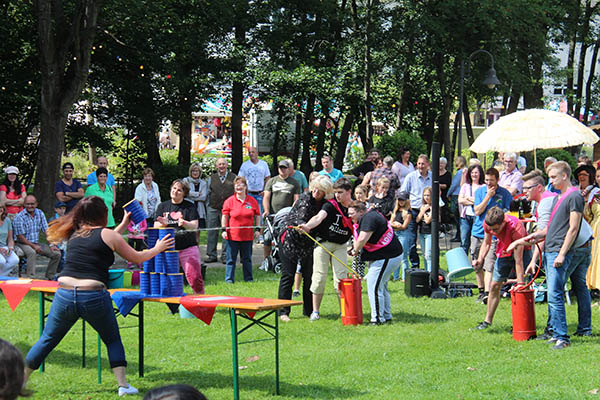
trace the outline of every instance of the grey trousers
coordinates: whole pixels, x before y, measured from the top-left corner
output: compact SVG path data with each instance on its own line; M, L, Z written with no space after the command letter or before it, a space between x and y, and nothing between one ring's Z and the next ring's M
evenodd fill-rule
M209 230L207 234L207 258L218 258L217 251L217 245L218 241L221 236L221 230ZM220 209L215 209L207 205L207 209L206 222L208 228L221 228L222 210ZM224 260L226 258L227 250L227 240L222 240L221 256Z
M61 254L60 250L51 250L47 244L40 244L41 248L41 255L49 258L49 262L45 274L45 278L49 280L53 279L61 259ZM27 258L27 269L26 273L28 277L33 278L35 277L35 273L38 253L30 246L22 243L15 243L15 245L21 249Z

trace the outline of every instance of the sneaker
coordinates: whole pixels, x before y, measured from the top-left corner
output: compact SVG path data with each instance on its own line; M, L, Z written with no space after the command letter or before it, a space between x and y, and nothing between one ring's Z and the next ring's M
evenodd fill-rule
M119 397L124 395L137 394L139 393L137 389L131 385L129 383L127 387L125 387L119 386L118 391L118 393Z
M483 295L481 303L485 305L487 305L488 297L489 297L489 293L484 293L484 297Z
M451 239L450 242L461 242L461 238L457 237L455 237Z
M291 321L288 315L283 314L281 315L280 316L280 320L283 322L289 322Z
M476 303L482 303L483 301L483 297L484 299L485 293L483 292L479 292L479 294L476 300Z
M313 311L310 316L309 319L311 321L315 321L320 319L320 313L317 311Z
M582 332L576 331L574 334L574 336L585 337L589 337L593 336L591 331Z
M213 263L217 262L217 258L215 257L209 257L205 259L204 262L208 264L209 263Z
M552 335L550 333L544 332L543 334L535 338L537 339L534 340L547 341L548 341L552 339Z
M477 330L484 330L490 327L491 325L491 324L485 321L483 321L477 325L474 329Z
M445 233L444 232L440 232L439 237L440 238L445 238Z
M268 260L265 258L261 264L259 268L259 270L261 270L267 272L269 268L268 267Z
M294 290L292 294L292 297L296 297L300 296L300 291L298 290Z
M560 350L570 346L570 344L568 341L562 340L558 340L554 346L553 347L554 350Z
M553 337L551 338L546 342L549 344L554 344L558 342L558 339Z

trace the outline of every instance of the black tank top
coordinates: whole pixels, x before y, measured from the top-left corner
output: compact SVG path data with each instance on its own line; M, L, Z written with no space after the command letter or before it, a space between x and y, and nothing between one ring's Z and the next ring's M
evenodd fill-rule
M64 268L60 275L80 279L92 279L102 282L108 286L109 275L108 272L109 267L114 263L114 253L101 237L102 228L97 228L92 230L89 237L73 236L68 240L66 259Z

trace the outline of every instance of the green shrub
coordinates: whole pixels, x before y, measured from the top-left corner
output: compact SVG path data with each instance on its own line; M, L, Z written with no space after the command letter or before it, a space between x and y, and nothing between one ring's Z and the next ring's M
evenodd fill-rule
M415 133L411 133L403 131L396 131L391 135L375 136L374 145L380 152L381 157L392 156L395 160L399 160L399 152L405 147L411 152L410 161L414 164L416 164L417 157L421 154L427 154L427 146L425 141Z
M540 170L544 173L544 176L546 176L544 169L544 160L548 157L554 157L558 160L566 161L571 167L574 172L577 165L576 159L567 151L561 148L559 149L541 149L536 151L537 167ZM530 171L534 169L533 152L525 152L520 155L527 160L527 171Z

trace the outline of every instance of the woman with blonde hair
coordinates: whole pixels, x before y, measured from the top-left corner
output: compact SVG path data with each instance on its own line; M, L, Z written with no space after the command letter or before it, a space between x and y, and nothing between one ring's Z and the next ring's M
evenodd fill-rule
M189 186L189 193L186 199L192 202L196 205L199 218L198 223L199 228L206 228L206 208L205 204L208 193L208 186L206 181L201 178L202 168L198 161L191 164L189 171L189 176L183 179Z
M312 279L314 242L303 233L294 228L307 222L319 212L324 204L332 195L333 185L328 176L321 175L311 180L309 184L309 191L301 194L285 218L284 223L287 227L280 236L281 276L278 293L278 299L291 299L295 272L298 260L302 266L303 286L302 294L303 298L303 312L305 316L310 317L312 310L312 295L310 290ZM279 310L280 319L285 322L289 322L290 306Z
M58 277L59 287L56 293L41 337L30 350L25 359L25 381L41 364L48 355L60 342L79 318L84 319L97 331L107 348L110 365L117 380L119 396L138 393L137 389L130 385L126 379L125 369L127 364L110 294L107 290L109 277L109 268L114 262L114 251L130 262L138 264L150 259L166 249L173 244L173 238L168 236L157 241L154 248L141 251L136 251L127 244L122 235L128 225L130 213L126 214L122 222L113 230L107 228L108 209L103 199L97 196L89 196L83 198L68 214L52 222L48 230L48 240L55 243L68 239L68 250L64 268Z

